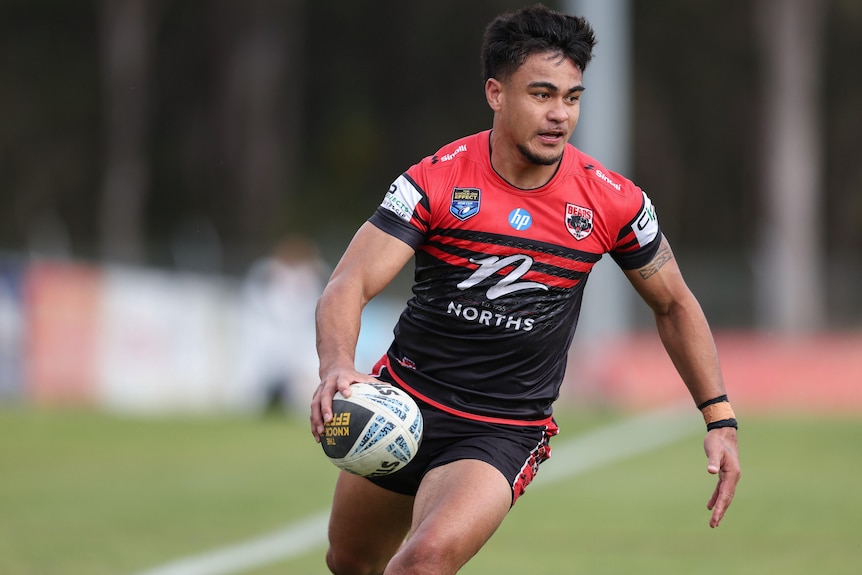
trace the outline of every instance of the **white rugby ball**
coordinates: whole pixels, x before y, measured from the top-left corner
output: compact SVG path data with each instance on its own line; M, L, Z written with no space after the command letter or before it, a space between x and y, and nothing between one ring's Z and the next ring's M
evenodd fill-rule
M423 424L421 412L412 397L397 387L377 382L352 384L350 397L346 398L339 392L333 397L333 419L326 424L321 441L323 450L332 463L341 469L360 476L370 477L387 475L400 469L413 459L421 443Z

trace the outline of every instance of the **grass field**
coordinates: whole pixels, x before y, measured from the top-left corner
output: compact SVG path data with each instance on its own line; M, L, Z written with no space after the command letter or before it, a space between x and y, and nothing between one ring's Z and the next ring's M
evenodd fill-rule
M8 408L0 410L0 574L131 575L175 559L261 536L326 509L336 473L310 438L305 417L128 419L82 411L32 411ZM720 528L710 531L705 503L715 482L706 472L700 436L691 435L660 449L632 457L544 487L529 490L485 549L461 572L466 575L595 573L599 574L856 574L862 572L862 489L862 418L803 418L787 415L747 416L743 413L740 433L744 474L734 505ZM324 575L321 546L289 559L245 572L253 574ZM563 414L558 417L563 429L558 444L622 417L611 413Z

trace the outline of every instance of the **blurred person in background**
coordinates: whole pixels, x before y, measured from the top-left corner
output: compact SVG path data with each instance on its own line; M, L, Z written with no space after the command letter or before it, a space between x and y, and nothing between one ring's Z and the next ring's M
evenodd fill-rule
M315 343L314 308L324 286L324 268L315 245L305 237L291 236L282 240L269 255L253 263L244 280L242 288L246 376L254 387L257 407L265 409L298 409L307 405L307 398L319 384Z
M335 574L454 574L485 544L551 453L549 440L559 432L551 411L565 372L567 351L576 327L584 286L592 266L608 252L654 313L660 337L708 426L704 442L708 472L719 476L709 503L711 527L718 526L730 505L740 474L735 417L728 401L713 338L701 307L686 285L648 195L623 176L612 172L568 143L578 120L584 71L592 56L595 36L587 21L538 6L499 16L486 28L482 51L486 99L493 113L492 129L457 140L419 162L397 178L370 220L360 227L327 284L316 310L320 384L311 401L311 432L318 442L332 416L332 399L337 390L349 396L350 385L370 378L355 368L355 351L362 309L415 257L414 293L398 321L393 342L371 374L380 380L403 389L415 398L426 419L421 447L413 461L391 475L371 479L340 472L331 509L327 563Z

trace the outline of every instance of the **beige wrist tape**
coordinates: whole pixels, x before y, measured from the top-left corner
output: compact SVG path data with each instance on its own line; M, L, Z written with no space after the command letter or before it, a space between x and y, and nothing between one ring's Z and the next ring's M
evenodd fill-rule
M706 424L708 425L715 422L730 419L735 419L735 414L729 402L724 401L706 406L701 410Z

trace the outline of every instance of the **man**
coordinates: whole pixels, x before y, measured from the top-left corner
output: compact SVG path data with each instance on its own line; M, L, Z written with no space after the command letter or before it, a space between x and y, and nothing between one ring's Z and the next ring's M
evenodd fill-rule
M709 504L712 528L719 524L732 499L740 475L734 415L726 396L713 339L701 308L685 284L648 196L630 182L568 144L578 119L584 71L592 55L595 38L588 22L538 6L499 16L486 28L482 52L487 101L494 114L492 129L456 141L408 169L392 185L379 208L356 233L318 302L317 323L321 381L311 404L311 430L318 441L332 415L332 395L370 377L354 368L354 357L362 308L415 256L414 295L399 319L392 345L373 371L374 377L407 390L418 402L425 418L423 442L415 459L391 476L369 479L341 472L335 490L329 529L328 567L336 574L455 574L488 540L550 453L549 439L558 432L552 416L589 271L605 252L610 254L654 313L661 339L708 425L705 446L709 472L720 476Z

